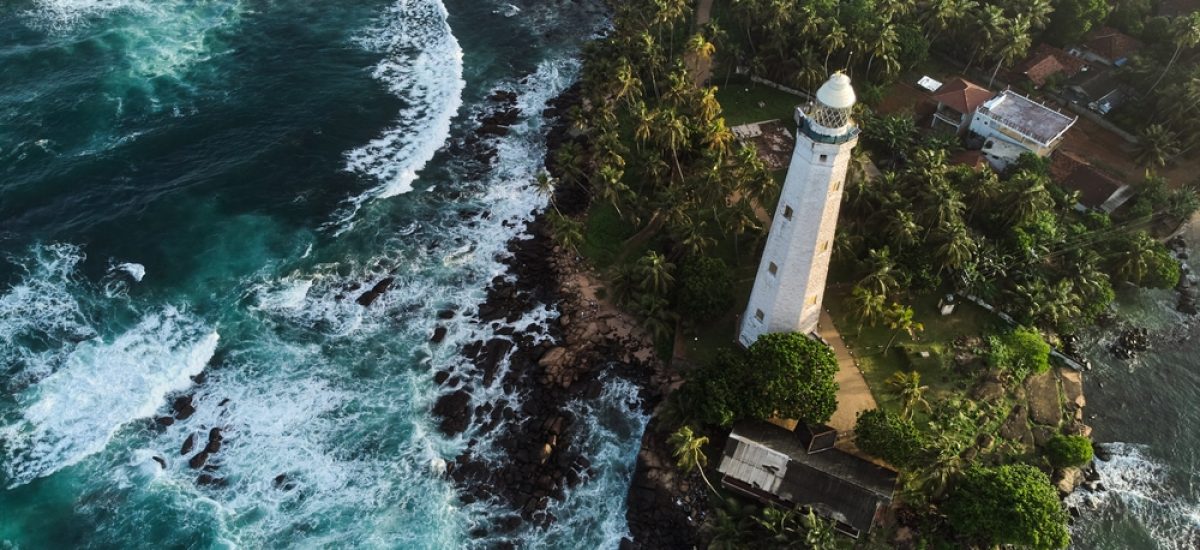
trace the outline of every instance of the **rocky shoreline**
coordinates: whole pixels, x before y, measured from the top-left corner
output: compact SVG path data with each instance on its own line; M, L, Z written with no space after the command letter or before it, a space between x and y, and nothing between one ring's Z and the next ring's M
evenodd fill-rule
M552 501L563 499L566 491L585 482L596 474L577 441L581 424L567 409L570 402L600 397L606 380L616 376L638 384L643 412L650 413L672 381L664 363L655 356L652 339L641 330L636 320L597 297L599 283L573 254L566 253L551 241L542 214L527 226L527 234L508 243L507 274L493 279L474 322L491 329L492 337L467 344L462 351L472 366L465 372L438 371L434 381L447 390L432 409L444 434L454 435L475 429L465 451L447 466L447 474L455 483L465 504L483 500L501 503L514 512L489 526L476 528L471 536L503 538L527 523L543 527L556 520L547 509ZM552 152L572 138L566 121L557 116L579 102L578 86L549 101L542 115L554 122L548 134L547 171L558 175ZM500 91L492 96L497 112L480 118L479 138L463 145L480 149L480 158L489 161L486 136L501 136L514 119L514 95ZM554 194L555 205L566 215L577 215L586 209L589 198L579 185L561 185ZM556 306L560 314L555 322L515 327L511 324L542 305ZM477 383L487 388L498 382L508 395L521 395L520 401L502 398L474 405L471 398ZM666 534L679 542L689 540L693 529L673 530L656 523L634 531L648 537ZM494 448L507 458L488 461L478 455L479 436L493 435ZM630 495L630 517L658 518L663 516L633 512L636 503L657 504L634 489ZM638 479L647 478L643 465L645 450L639 454ZM445 329L438 327L431 340L437 343L445 336ZM648 547L673 547L675 543L638 545ZM453 318L455 311L439 312L440 318ZM645 444L654 432L647 429Z

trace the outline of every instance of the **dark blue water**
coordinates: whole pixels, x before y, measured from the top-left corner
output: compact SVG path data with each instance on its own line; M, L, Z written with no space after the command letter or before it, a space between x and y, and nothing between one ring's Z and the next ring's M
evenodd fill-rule
M603 24L603 12L594 3L386 0L317 3L298 0L20 0L0 5L0 539L20 547L317 547L454 548L472 543L466 533L501 511L488 502L462 506L439 470L475 433L448 439L438 433L428 411L438 394L432 373L462 367L458 347L487 333L467 321L500 266L504 245L545 201L530 185L544 155L542 105L576 78L578 47ZM612 546L625 531L623 508L628 476L645 419L628 408L633 388L616 381L598 401L575 404L588 420L583 440L599 473L551 510L560 520L550 531L518 535L554 547ZM490 172L446 145L468 136L494 88L516 90L523 115L509 135L497 141L498 159ZM223 428L224 444L208 461L221 484L203 486L179 449L190 434L204 439L212 427ZM169 413L173 395L194 394L195 415L167 427L155 426L151 419ZM463 312L440 347L428 343L437 310L453 306ZM385 276L397 277L395 286L368 309L353 302L357 294ZM558 314L550 304L514 324L551 320ZM476 403L501 398L503 389L475 386Z

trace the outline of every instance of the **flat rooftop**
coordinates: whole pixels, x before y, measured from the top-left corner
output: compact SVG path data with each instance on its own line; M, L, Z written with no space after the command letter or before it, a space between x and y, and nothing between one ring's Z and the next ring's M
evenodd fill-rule
M979 110L1009 127L1047 145L1073 125L1076 119L1011 91L1007 90L982 104Z

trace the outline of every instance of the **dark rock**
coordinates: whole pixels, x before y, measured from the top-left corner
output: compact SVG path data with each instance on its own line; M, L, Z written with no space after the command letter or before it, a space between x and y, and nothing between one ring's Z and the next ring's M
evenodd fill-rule
M204 449L204 452L210 454L214 454L220 451L223 440L222 432L220 428L214 427L210 431L207 443Z
M179 420L185 420L194 414L196 410L193 404L193 396L189 395L181 396L175 398L172 404L172 408L175 418Z
M435 384L440 385L444 384L448 380L450 376L449 371L442 370L444 371L439 371L435 374L434 379Z
M202 451L192 457L189 461L189 467L193 469L197 469L204 465L207 461L209 453Z
M159 464L161 468L165 469L167 466L167 462L166 464L165 458L162 457L157 455L153 455L152 459Z
M169 426L173 424L175 420L173 417L167 416L157 417L155 420L156 424L163 426Z
M194 447L196 440L196 434L192 433L187 437L182 445L180 452L180 455L186 455L192 451Z
M444 339L447 333L447 328L442 326L436 327L433 335L430 341L435 344L441 343Z
M470 395L464 390L460 389L452 393L444 395L437 401L433 409L433 414L441 418L440 428L446 435L454 435L465 431L469 424L470 418Z
M446 320L453 319L456 315L455 309L444 309L446 310L440 310L437 314L438 319Z
M220 401L218 405L219 407L223 407L227 405L231 400L230 398L225 398Z
M394 281L394 277L387 277L374 285L372 289L364 293L357 298L357 303L364 307L370 306L373 303L381 296L389 290Z

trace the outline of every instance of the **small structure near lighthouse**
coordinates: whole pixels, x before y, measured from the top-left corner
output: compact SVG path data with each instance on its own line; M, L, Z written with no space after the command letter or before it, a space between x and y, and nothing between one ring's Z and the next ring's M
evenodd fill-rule
M849 77L839 72L832 75L817 92L815 102L797 110L798 127L795 147L747 308L741 320L738 339L741 345L748 347L763 334L775 332L813 333L818 323L846 174L860 132L851 115L856 99Z

